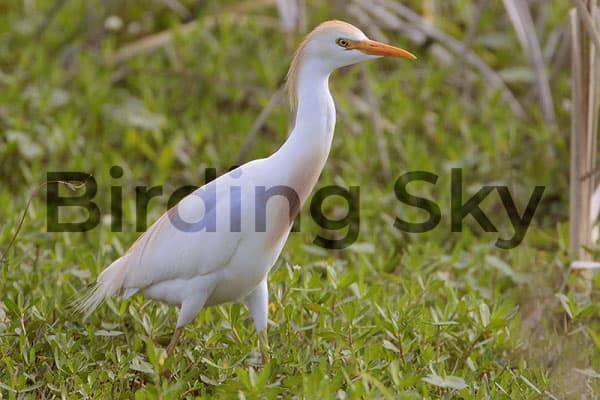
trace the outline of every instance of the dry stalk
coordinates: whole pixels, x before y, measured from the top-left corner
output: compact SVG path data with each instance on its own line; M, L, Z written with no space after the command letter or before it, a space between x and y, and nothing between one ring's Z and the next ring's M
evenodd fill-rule
M575 0L576 8L571 10L570 16L572 35L572 108L571 162L570 203L570 254L572 259L577 260L571 267L583 269L587 265L591 266L591 256L585 249L593 245L593 221L592 198L595 188L594 175L597 142L598 120L598 66L597 53L600 48L596 48L596 44L597 23L590 17L597 14L595 0L586 0L585 4L580 0ZM584 271L584 277L587 282L583 290L589 294L591 276L588 271Z
M120 63L136 56L154 51L171 43L176 33L183 36L189 35L196 29L200 22L204 22L206 26L211 27L215 25L222 16L229 14L242 15L259 8L275 4L275 0L247 0L232 7L224 10L217 15L211 15L207 16L201 20L195 20L174 28L146 36L122 47L113 55L107 59L107 64L112 65Z
M493 89L499 90L503 99L509 106L514 114L521 118L525 117L526 113L522 106L515 96L508 87L500 75L495 71L471 49L467 49L462 42L450 36L429 24L420 16L409 8L399 3L387 0L355 0L353 3L358 5L366 12L376 17L386 27L404 32L409 32L414 29L419 31L428 37L440 43L453 53L458 55L463 58L465 62L475 69L480 73Z
M513 25L521 46L533 70L542 112L545 121L549 123L554 123L555 119L554 104L547 72L541 48L534 23L527 3L520 0L504 0L504 5L506 10Z

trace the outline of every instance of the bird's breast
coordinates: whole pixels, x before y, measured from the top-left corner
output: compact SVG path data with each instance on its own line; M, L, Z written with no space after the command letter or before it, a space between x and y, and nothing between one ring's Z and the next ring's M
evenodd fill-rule
M287 238L293 223L317 182L327 157L326 152L315 152L306 155L296 162L297 168L291 170L289 174L283 177L281 184L282 191L287 194L278 198L273 197L267 207L267 215L270 220L266 233L266 248L274 248L281 247Z

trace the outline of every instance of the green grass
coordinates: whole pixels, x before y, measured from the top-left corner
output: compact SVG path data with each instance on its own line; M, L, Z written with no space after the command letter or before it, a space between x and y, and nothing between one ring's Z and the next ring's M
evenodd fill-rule
M201 25L189 36L177 38L167 49L136 57L119 66L108 66L102 61L126 42L177 25L177 18L158 2L67 1L41 33L35 33L54 3L48 0L0 3L0 250L7 249L31 190L46 179L46 171L80 171L93 174L100 185L96 199L103 213L102 225L87 233L46 233L44 195L35 198L19 236L0 272L0 397L135 398L215 397L220 398L486 398L490 399L591 398L598 389L600 333L597 303L600 279L593 279L591 296L578 295L579 278L566 275L568 175L569 70L557 69L552 82L559 122L554 127L542 124L530 79L508 82L528 111L527 119L517 119L481 77L457 60L441 64L428 46L416 48L400 35L386 30L389 40L410 49L420 57L417 63L384 60L339 71L331 79L339 114L333 148L319 185L360 186L360 235L355 246L341 251L326 251L313 245L316 234L325 234L312 222L305 206L301 232L292 234L270 277L271 362L259 363L256 337L249 314L238 304L207 309L187 328L175 356L167 359L164 350L176 322L176 310L141 298L110 300L85 322L68 305L85 291L96 275L135 240L135 185L165 185L164 195L150 203L149 223L164 211L168 192L185 184L201 185L207 166L223 172L233 164L254 121L284 77L291 54L281 33L262 19L222 17L214 28ZM524 243L508 252L492 246L498 236L509 237L511 230L496 193L482 207L501 229L500 234L486 234L469 218L462 233L450 233L450 168L461 167L467 195L487 184L508 184L521 212L536 184L547 188ZM506 73L528 67L499 1L484 11L473 49L495 69ZM405 234L392 227L397 216L416 221L425 216L394 198L394 178L409 170L427 170L440 175L436 185L418 184L413 191L436 200L442 209L442 224L427 234ZM391 128L384 132L391 164L390 177L382 170L371 112L364 113L352 97L365 98L365 75ZM250 150L247 160L269 154L285 139L289 119L286 103L278 105ZM460 39L464 34L472 1L449 2L434 23ZM110 233L110 185L122 185L125 202L125 232ZM309 26L329 18L345 18L343 9L309 1ZM567 5L557 1L550 4L545 35L566 21ZM224 6L218 2L185 2L201 20ZM125 29L116 33L104 31L104 20L115 13L125 21ZM329 215L344 215L344 201L326 202ZM124 178L114 180L108 173L111 165L123 166ZM252 13L277 19L273 6ZM133 22L139 24L140 33L126 33ZM420 12L420 1L410 4Z

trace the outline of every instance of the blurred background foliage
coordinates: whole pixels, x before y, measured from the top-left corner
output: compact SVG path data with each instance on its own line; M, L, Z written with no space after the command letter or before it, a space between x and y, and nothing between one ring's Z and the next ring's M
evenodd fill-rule
M2 395L123 397L188 396L338 398L453 398L592 398L600 373L600 332L597 313L598 278L589 296L579 296L566 266L569 160L570 99L568 1L523 0L530 13L526 33L537 38L547 79L539 79L540 60L524 49L507 9L516 2L483 0L422 1L368 0L316 2L156 0L151 1L81 0L0 0L0 247L3 251L11 240L32 189L46 180L47 171L80 171L92 174L100 185L96 200L103 214L101 226L87 233L46 233L44 194L32 202L22 231L0 272L0 391ZM318 185L360 186L360 237L350 249L332 252L312 245L316 234L344 236L344 232L322 232L304 209L300 233L293 233L271 278L273 360L263 367L255 361L255 337L247 315L237 304L206 310L187 331L178 356L165 360L161 347L175 321L174 310L136 298L129 301L113 300L85 323L67 305L91 283L99 271L135 240L135 186L164 185L163 195L150 203L149 223L163 213L169 193L181 185L202 185L206 168L214 167L220 175L233 165L270 154L285 140L291 120L282 87L295 44L318 22L334 18L354 23L374 38L408 48L420 58L414 63L385 60L337 71L330 82L339 114L332 153ZM491 194L482 206L502 232L487 235L469 218L462 233L450 233L450 169L463 168L464 193L473 195L482 185L507 184L521 213L537 184L547 188L525 241L515 250L501 251L492 246L497 238L513 235L499 197ZM425 215L397 201L392 188L396 177L409 170L426 170L440 175L437 185L414 184L414 191L436 200L442 209L442 224L427 234L409 235L392 228L395 217L419 222ZM110 232L110 185L123 186L125 223L123 233ZM330 216L344 216L345 202L331 198L324 206ZM108 173L113 164L124 168L124 177L115 180Z

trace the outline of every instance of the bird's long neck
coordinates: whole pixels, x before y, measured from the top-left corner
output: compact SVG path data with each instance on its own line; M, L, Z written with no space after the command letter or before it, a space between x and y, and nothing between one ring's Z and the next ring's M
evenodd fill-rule
M285 143L273 156L280 160L287 182L283 183L293 188L298 194L302 204L312 190L326 162L331 146L335 123L335 106L329 90L328 83L330 71L317 60L313 61L306 61L299 66L295 80L296 84L289 90L296 90L297 106L294 127Z

